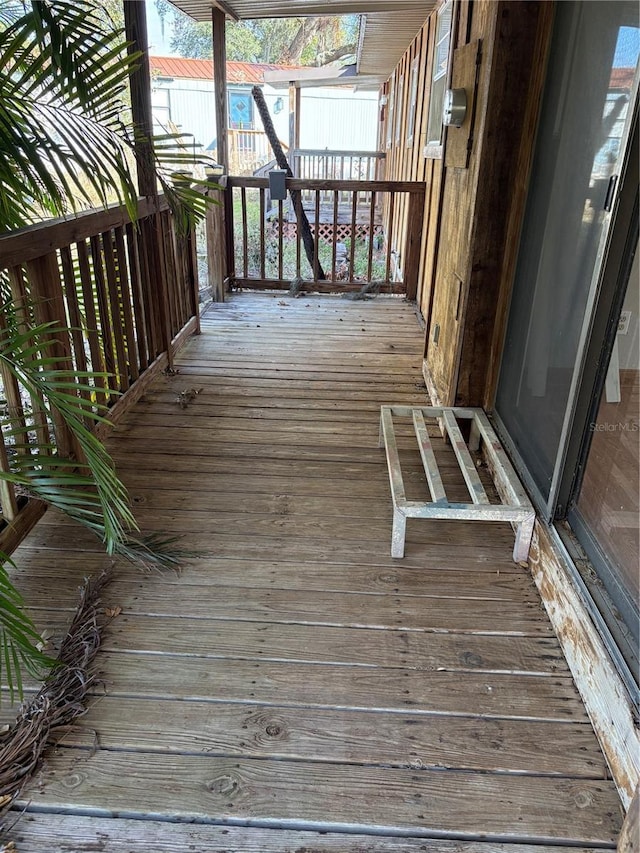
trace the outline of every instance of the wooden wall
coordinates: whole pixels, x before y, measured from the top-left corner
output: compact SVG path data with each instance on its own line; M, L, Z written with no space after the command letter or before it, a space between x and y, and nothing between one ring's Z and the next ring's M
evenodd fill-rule
M424 157L437 11L429 17L394 72L393 81L396 102L392 115L387 107L381 134L381 148L387 151L387 177L394 179L427 181L423 242L417 300L427 324L425 350L427 379L434 402L461 405L484 405L500 354L495 350L496 330L507 307L512 255L510 250L523 211L524 195L513 190L522 183L534 137L529 126L544 78L545 48L551 29L553 4L528 0L456 0L450 54L450 78L453 86L466 89L469 108L462 127L446 129L442 157ZM406 141L411 92L411 64L417 56L419 64L418 108L413 146ZM393 243L401 247L406 224L406 209L394 210ZM401 132L397 142L394 125L391 147L386 148L387 121L395 122L397 109L402 109ZM402 102L397 102L403 78ZM392 87L389 80L384 90L387 95Z
M424 224L418 290L415 297L424 317L428 315L435 254L435 244L440 206L440 184L442 172L442 158L425 158L423 152L426 140L433 47L435 33L436 15L431 15L418 33L395 70L392 85L391 78L383 87L383 94L389 99L393 90L394 102L392 111L388 102L384 109L380 129L379 150L386 151L385 175L387 179L425 181L427 186L423 216ZM407 224L407 205L404 201L393 213L393 225L388 229L392 235L392 250L397 252L404 244L404 235ZM412 141L407 139L411 99L412 66L417 59L418 79L414 132ZM389 119L393 122L391 146L387 147L387 131ZM397 109L401 110L399 139L396 143ZM397 100L402 78L402 101ZM399 267L403 269L403 260L400 256Z

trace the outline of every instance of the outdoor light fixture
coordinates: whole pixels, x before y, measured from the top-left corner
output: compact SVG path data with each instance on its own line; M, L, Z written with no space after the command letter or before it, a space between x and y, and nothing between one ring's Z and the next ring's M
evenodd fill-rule
M465 88L458 88L445 90L443 106L443 125L448 126L461 127L465 119L467 111L467 97Z

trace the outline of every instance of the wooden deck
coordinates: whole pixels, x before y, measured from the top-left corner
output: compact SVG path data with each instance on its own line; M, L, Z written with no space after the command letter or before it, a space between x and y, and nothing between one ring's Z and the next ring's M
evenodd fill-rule
M513 532L507 524L409 521L405 559L390 559L391 505L384 452L377 447L379 408L382 403L425 404L421 371L423 336L410 305L392 297L357 303L334 297L288 298L241 293L203 318L203 334L186 345L175 376L161 377L109 441L145 529L179 533L200 556L189 560L181 576L141 575L125 565L106 591L105 604L123 611L110 621L97 661L103 684L93 692L88 713L47 755L46 766L21 799L25 813L9 832L19 853L211 851L223 853L543 853L614 848L622 810L591 727L527 570L512 563ZM59 634L75 603L81 578L108 564L95 541L49 512L16 555L19 583L40 624ZM427 496L417 445L398 434L408 492ZM449 494L464 496L464 484L450 449L434 436L435 451ZM176 402L181 391L203 389L184 409Z

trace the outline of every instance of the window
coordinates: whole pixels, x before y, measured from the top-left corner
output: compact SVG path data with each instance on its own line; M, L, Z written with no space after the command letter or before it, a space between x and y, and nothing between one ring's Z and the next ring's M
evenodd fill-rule
M453 8L452 0L448 0L441 8L438 13L436 40L434 51L427 133L427 143L424 153L426 157L442 157L442 134L443 130L442 117L448 70Z
M387 111L386 138L386 147L391 148L393 136L394 101L394 86L395 78L391 77L389 84L389 89Z
M397 146L400 143L402 122L404 88L404 75L400 75L398 86L397 104L395 120L395 142Z
M228 94L229 127L233 129L253 129L254 125L253 120L253 100L249 90L230 90Z
M415 128L417 105L418 83L419 57L416 57L412 63L411 68L411 80L409 114L407 125L407 147L411 147L413 144Z

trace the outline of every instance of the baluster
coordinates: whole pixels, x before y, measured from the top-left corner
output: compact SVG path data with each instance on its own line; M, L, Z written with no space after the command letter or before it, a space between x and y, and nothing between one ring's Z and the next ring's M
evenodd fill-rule
M70 247L63 247L60 251L66 300L69 319L69 328L72 344L74 362L78 370L84 372L88 370L85 348L85 340L83 332L80 308L78 298L77 283L72 254ZM84 390L79 392L86 401L91 401L91 394L88 390ZM81 384L87 384L88 379L83 379ZM84 423L89 424L88 418Z
M352 195L351 235L351 239L349 263L349 281L355 281L355 260L357 231L357 214L358 192L354 191Z
M243 267L243 275L245 279L248 278L248 235L247 208L246 189L243 185L241 188L241 207L242 229L242 245Z
M125 329L127 358L130 373L133 381L139 379L139 370L136 355L136 340L132 307L132 300L130 284L130 274L126 252L123 228L119 227L114 230L116 247L117 269L120 287Z
M314 277L314 282L318 282L319 270L319 234L320 212L320 192L317 188L315 191L315 211L314 234L314 267L313 271Z
M283 200L279 199L278 202L278 278L283 281L283 237L284 227L283 204Z
M14 484L0 478L0 505L3 519L10 523L15 519L18 509ZM10 467L5 441L4 434L0 430L0 471L5 472L10 472Z
M111 231L102 233L102 241L106 271L107 293L109 308L108 317L115 349L116 361L117 386L120 391L126 390L130 385L122 329L123 325L118 292L118 285L115 266L114 253L114 239Z
M390 191L389 212L389 225L387 233L386 260L386 265L385 280L388 285L390 282L391 254L393 237L394 225L395 197L395 191Z
M339 192L335 189L333 192L333 217L332 240L332 254L331 277L332 281L337 281L337 244L338 240L339 218L338 214L339 204Z
M374 245L375 223L375 204L376 194L374 190L370 194L369 238L367 270L367 281L371 282L372 278L373 255Z
M137 243L136 234L133 225L129 224L126 227L126 244L129 262L129 267L131 278L131 291L134 314L139 367L142 372L149 364L147 352L147 342L151 340L142 289L140 262Z
M135 236L138 256L140 262L142 298L149 331L148 347L149 363L153 362L162 350L162 336L160 326L159 310L157 300L153 298L153 291L154 281L157 281L155 255L152 251L152 242L155 238L155 230L152 217L144 217L135 231Z
M296 277L301 278L301 229L300 225L302 214L302 207L301 194L299 193L295 195L295 202L294 206L296 223Z
M91 236L90 243L95 287L97 296L96 303L98 323L100 336L103 346L105 370L112 375L116 375L116 369L111 327L103 266L101 242L98 236Z
M8 367L5 361L0 360L0 376L7 405L8 421L14 436L14 443L17 450L22 453L29 454L30 448L28 430L18 381L13 373ZM0 330L4 339L8 330L5 313L0 311Z
M12 300L15 308L19 334L23 334L30 328L30 307L28 302L26 286L23 272L20 267L10 267L8 271ZM50 431L45 412L43 410L41 404L42 399L41 395L31 395L31 419L38 444L43 448L50 444ZM20 400L19 405L22 409L22 403L18 389L18 396ZM24 440L28 442L28 436L25 436ZM46 454L47 450L40 451Z
M259 191L260 211L259 236L260 240L260 277L263 281L266 277L265 262L265 218L266 214L265 209L265 188L261 187Z

